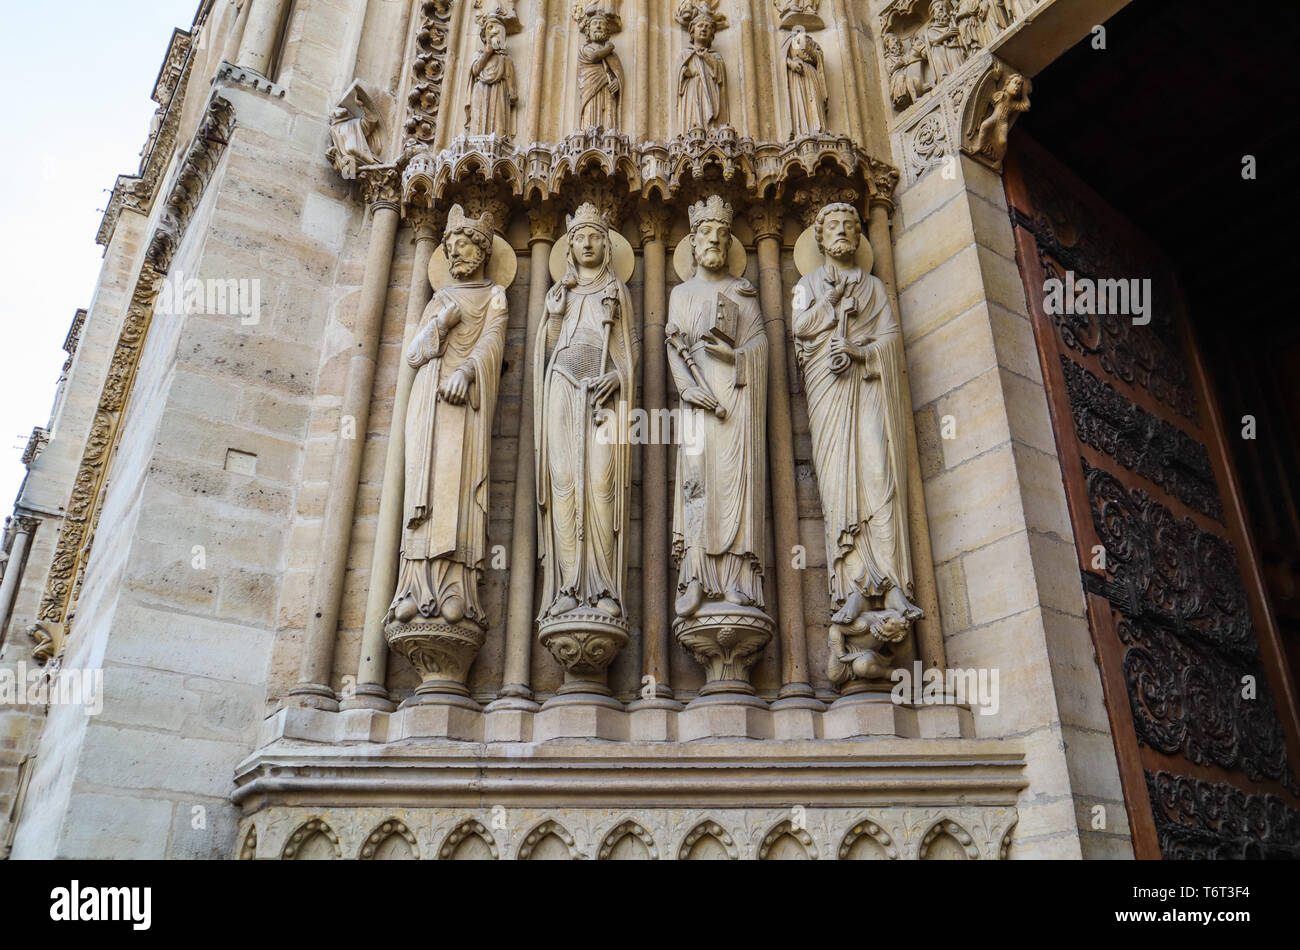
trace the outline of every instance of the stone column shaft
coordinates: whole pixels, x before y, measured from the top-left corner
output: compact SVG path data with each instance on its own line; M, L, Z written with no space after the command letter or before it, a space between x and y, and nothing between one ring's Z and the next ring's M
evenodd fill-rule
M236 56L236 65L252 69L266 76L276 49L280 26L288 0L245 0L251 3Z
M913 566L915 602L925 613L925 618L915 623L916 645L919 657L927 667L947 667L941 627L931 549L914 425L908 425L907 465L908 516ZM901 319L895 283L889 217L892 204L874 198L870 203L868 218L868 237L874 253L874 273L884 284L896 319ZM903 380L905 403L911 413L910 381L904 364Z
M793 562L793 549L800 543L795 478L785 315L780 265L782 215L778 207L770 204L754 215L759 273L759 293L769 347L768 428L770 487L773 512L777 609L782 661L782 685L778 700L797 700L802 703L816 702L810 682L801 577Z
M383 314L399 216L395 200L379 200L372 203L371 234L358 307L355 335L356 344L349 362L339 419L350 415L355 422L355 439L338 441L331 472L308 614L307 638L300 667L299 684L289 692L300 704L325 709L338 709L330 684L348 548L350 541Z
M532 706L531 673L531 649L534 627L534 600L537 558L537 518L534 431L534 375L532 351L550 283L549 260L553 244L554 218L535 211L532 215L533 232L530 242L529 290L525 337L514 498L513 524L507 611L505 663L501 696L513 701L516 708L522 703Z
M383 621L393 598L397 582L405 472L405 418L416 371L404 358L432 294L427 268L435 248L434 230L428 221L418 217L415 221L415 250L402 347L398 355L398 371L371 570L357 678L356 697L344 705L384 709L393 708L385 685L388 649L383 629Z
M671 556L668 494L672 480L668 468L668 449L661 439L652 438L642 448L642 609L643 673L653 679L653 697L643 691L643 698L671 700L670 631L671 602L668 593ZM656 413L667 408L667 362L665 338L666 312L666 249L667 211L654 209L643 216L643 365L643 408L650 420L664 418Z
M0 623L7 624L23 572L27 550L36 526L35 519L18 516L14 518L14 535L2 583L0 583ZM5 640L4 629L0 627L0 643Z

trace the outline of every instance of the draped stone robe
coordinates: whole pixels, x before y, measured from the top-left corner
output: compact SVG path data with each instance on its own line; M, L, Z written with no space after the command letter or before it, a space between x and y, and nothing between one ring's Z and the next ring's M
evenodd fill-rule
M505 288L486 280L450 285L439 290L426 308L422 322L405 356L409 364L417 368L405 422L406 453L401 563L394 605L410 594L415 600L423 617L431 617L445 597L458 594L466 605L466 617L487 626L476 592L486 553L489 492L489 448L508 318ZM456 407L438 396L439 387L461 367L469 364L475 371L465 403ZM450 299L462 312L461 321L444 336L434 319Z
M826 127L827 91L823 70L823 52L809 41L805 58L801 57L791 42L786 48L787 66L787 83L791 106L792 130L795 136L824 132ZM802 68L796 71L795 64L799 64Z
M618 129L620 124L619 105L624 79L622 64L611 41L602 43L588 42L580 47L577 71L580 104L579 113L581 127L602 127L606 129ZM617 94L611 92L609 83L616 80L621 91Z
M694 128L710 128L726 121L725 97L726 81L726 68L721 56L714 50L690 45L683 51L678 78L678 130L682 135Z
M581 607L594 607L601 598L612 598L626 615L625 587L631 456L626 423L635 398L635 314L627 287L613 274L607 261L603 274L593 281L569 289L562 321L543 315L534 348L536 390L534 404L539 553L544 577L539 619L545 618L556 600L565 595L575 598ZM607 370L618 373L619 389L603 406L592 408L592 392L599 377L605 310L602 298L611 291L619 302L618 317L610 329ZM627 402L627 412L618 412L619 401Z
M761 558L765 550L767 342L756 292L748 281L730 276L716 282L696 276L672 289L666 333L681 335L709 389L726 411L726 418L681 401L683 444L678 444L673 519L673 553L680 566L678 591L683 592L692 580L699 580L708 600L722 599L729 587L735 586L761 608L765 604ZM704 336L713 325L720 292L739 306L735 365L706 352ZM697 385L684 358L669 344L668 362L679 393Z
M815 464L822 502L831 598L840 606L855 589L869 596L880 596L896 585L910 598L913 578L907 530L906 463L906 406L903 393L901 332L881 280L854 267L842 270L830 262L800 280L796 288L792 325L797 358L805 383ZM852 362L841 375L831 372L830 342L838 335L847 308L847 339L867 350L866 363ZM850 287L837 307L827 299L827 277L847 276Z
M515 131L514 101L517 95L514 65L507 51L482 50L469 71L470 94L467 106L467 132L472 135L483 134L513 135Z

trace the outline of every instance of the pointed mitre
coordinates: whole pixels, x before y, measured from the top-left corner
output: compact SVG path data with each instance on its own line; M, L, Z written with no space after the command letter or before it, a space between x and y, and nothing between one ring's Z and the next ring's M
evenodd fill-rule
M575 229L585 226L593 226L605 231L609 231L609 226L596 205L590 202L585 202L576 209L574 214L567 217L566 233L572 233Z
M474 231L482 235L490 247L492 243L494 222L490 211L486 211L477 218L471 218L464 213L461 205L455 203L449 211L445 233L450 234L460 230Z
M732 206L717 195L711 195L705 200L700 201L690 206L688 210L689 223L692 232L704 221L713 221L720 222L729 227L732 225L734 213Z

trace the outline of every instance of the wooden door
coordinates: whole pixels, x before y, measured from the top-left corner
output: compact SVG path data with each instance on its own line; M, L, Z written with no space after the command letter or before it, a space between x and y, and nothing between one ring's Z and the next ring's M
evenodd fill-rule
M1142 858L1300 857L1300 798L1293 765L1299 758L1295 684L1286 666L1249 535L1225 434L1174 272L1162 255L1092 191L1026 136L1020 134L1005 162L1005 177L1019 263L1038 347L1136 855ZM1136 296L1150 286L1147 316L1135 312ZM1214 246L1207 240L1207 266L1213 266ZM1127 284L1088 284L1117 278Z

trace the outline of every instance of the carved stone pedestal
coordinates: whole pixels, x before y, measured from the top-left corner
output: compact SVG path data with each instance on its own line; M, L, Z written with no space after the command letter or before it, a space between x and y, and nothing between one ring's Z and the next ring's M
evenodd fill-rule
M887 692L891 688L889 678L893 660L891 644L884 642L870 632L852 633L839 624L833 624L830 631L831 649L828 659L828 677L844 696L883 689Z
M825 737L829 739L853 739L881 736L899 735L903 730L900 715L902 707L894 703L888 684L864 684L861 689L851 694L843 696L834 702L824 716L823 727Z
M741 696L755 696L749 681L749 669L774 634L775 623L762 609L723 602L707 602L689 618L678 618L674 625L674 635L678 643L706 670L706 682L696 703L709 698L726 696L730 702Z
M465 685L469 668L485 641L486 631L477 624L467 621L452 624L436 619L425 619L406 623L394 621L386 625L384 633L390 647L409 661L421 675L422 681L405 705L432 702L454 702L457 697L476 708Z
M556 617L546 618L539 622L538 640L565 670L565 682L543 708L565 705L599 705L622 709L622 705L614 699L608 685L608 667L629 639L627 620L611 617L602 611L575 609Z

